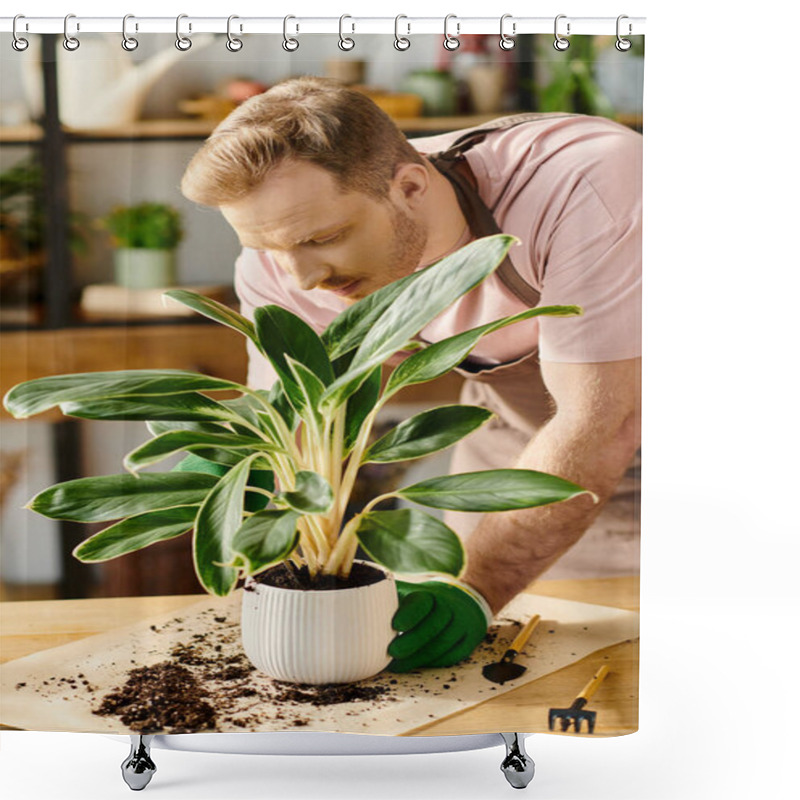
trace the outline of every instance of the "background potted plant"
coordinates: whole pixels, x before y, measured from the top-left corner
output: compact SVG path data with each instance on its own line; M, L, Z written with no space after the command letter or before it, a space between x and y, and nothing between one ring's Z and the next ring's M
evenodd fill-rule
M176 282L176 249L183 236L183 231L180 213L170 205L151 202L145 202L130 206L117 206L105 217L101 219L101 225L110 232L115 249L114 254L115 281L119 285L132 289L147 289L173 286Z
M58 405L65 414L82 418L144 420L153 437L124 457L127 474L83 478L58 484L36 495L27 506L48 517L88 522L120 520L85 540L74 552L82 562L104 561L193 530L194 564L199 580L209 593L226 596L245 578L242 625L245 651L258 668L279 679L313 683L349 682L373 675L390 663L386 648L393 637L391 618L398 604L392 574L434 573L458 577L466 564L459 537L437 518L415 508L380 510L376 506L393 495L431 508L489 512L543 505L571 498L587 491L561 478L529 470L501 469L431 478L373 498L344 525L346 506L361 465L414 459L447 448L486 422L492 413L478 406L452 405L426 410L404 421L369 445L370 432L381 407L403 387L432 380L456 367L484 335L510 324L539 315L571 316L582 312L576 305L533 308L422 347L414 338L431 320L497 269L514 239L501 233L473 242L439 262L380 289L342 312L320 336L303 321L278 305L256 308L253 323L221 303L181 289L165 294L248 337L270 361L280 378L269 391L182 370L137 370L54 376L21 383L8 391L3 404L14 417L27 417ZM157 473L141 471L180 451L189 453L176 471ZM382 364L399 351L410 353L395 367L382 388ZM234 400L214 400L205 393L233 389L240 393ZM359 543L374 563L354 561Z
M45 221L43 195L43 171L38 161L31 157L20 160L0 174L0 286L5 294L15 286L18 295L29 296L36 294L37 288L35 277L45 262ZM86 252L86 242L78 227L84 219L83 215L72 213L70 217L68 234L70 247L73 252ZM27 280L27 286L18 288Z

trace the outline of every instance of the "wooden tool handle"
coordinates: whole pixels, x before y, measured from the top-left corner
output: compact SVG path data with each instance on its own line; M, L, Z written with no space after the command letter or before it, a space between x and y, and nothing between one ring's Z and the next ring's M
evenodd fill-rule
M539 622L541 618L537 613L528 622L516 637L509 648L515 650L516 652L520 652L527 642L536 626Z
M582 698L588 701L595 692L608 673L609 671L608 666L602 665L598 670L590 681L579 694L576 699Z

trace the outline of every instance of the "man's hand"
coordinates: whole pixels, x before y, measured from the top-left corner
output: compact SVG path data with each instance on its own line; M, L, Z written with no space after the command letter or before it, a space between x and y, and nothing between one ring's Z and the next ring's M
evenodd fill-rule
M419 583L397 582L400 605L392 620L392 627L401 633L389 644L388 653L394 658L387 668L391 672L403 673L423 667L443 667L450 666L466 658L484 638L492 618L491 611L482 596L472 588L455 581L451 583L439 579Z
M558 475L594 492L601 500L595 505L586 494L563 503L485 515L466 543L467 569L462 579L477 588L493 609L499 610L541 574L578 541L608 500L632 459L640 442L640 358L614 362L583 364L541 362L542 374L557 411L525 448L514 466Z

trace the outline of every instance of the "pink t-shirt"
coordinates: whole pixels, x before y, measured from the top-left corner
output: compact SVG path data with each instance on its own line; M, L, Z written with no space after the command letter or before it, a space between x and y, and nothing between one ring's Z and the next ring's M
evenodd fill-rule
M599 117L552 115L492 133L465 154L477 182L478 192L502 230L522 240L509 253L518 273L541 293L540 305L575 304L584 308L583 317L533 319L503 329L483 338L470 356L487 364L507 363L530 353L538 346L543 361L585 363L621 360L641 356L641 288L642 136L626 127ZM320 332L348 305L343 299L323 289L302 290L273 261L268 252L244 248L236 263L234 283L243 315L251 320L258 305L276 304L293 311ZM435 319L420 334L426 341L435 341L522 310L527 306L508 290L497 275L492 275ZM248 386L267 389L276 378L271 366L248 340L249 364ZM420 152L430 154L446 149L463 131L411 140Z

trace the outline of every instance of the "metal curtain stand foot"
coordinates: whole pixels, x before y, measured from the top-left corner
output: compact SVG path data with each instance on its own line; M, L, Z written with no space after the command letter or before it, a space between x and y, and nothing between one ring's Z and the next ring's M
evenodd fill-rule
M154 735L130 735L131 745L130 753L122 763L121 767L123 778L131 789L137 791L144 789L149 783L156 771L156 766L150 755L150 748ZM534 762L525 751L523 735L516 733L500 733L506 746L506 756L501 765L501 769L510 785L514 788L521 789L526 788L533 778L535 769Z
M150 746L154 735L130 735L131 743L130 753L121 766L123 779L132 790L138 791L144 789L149 783L156 770L156 766L150 756Z
M525 789L534 777L535 767L534 762L526 752L522 735L517 733L501 733L506 746L506 756L500 767L510 785L514 788Z

